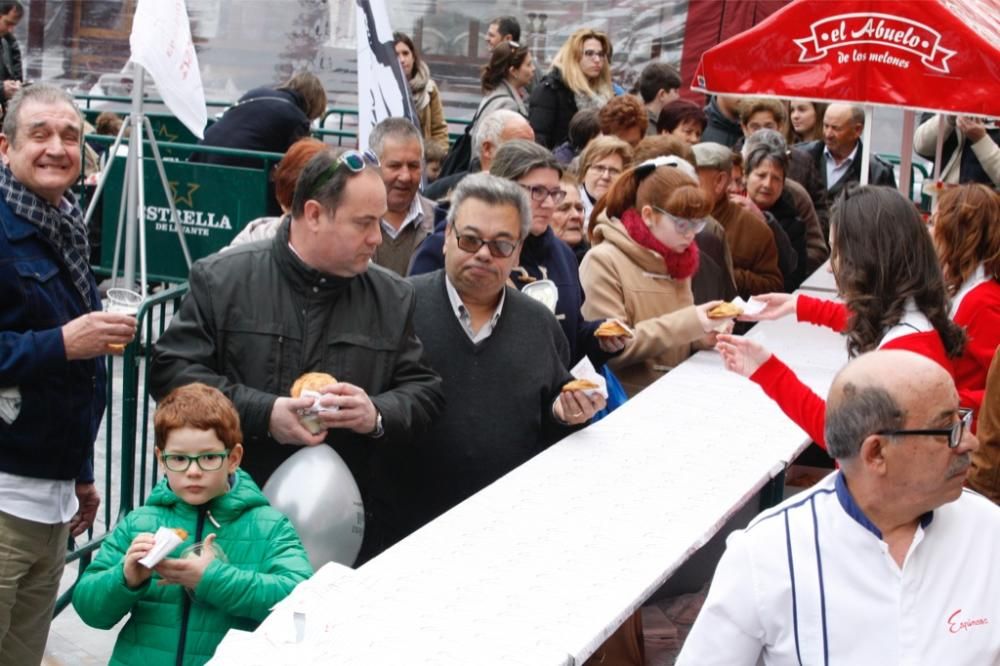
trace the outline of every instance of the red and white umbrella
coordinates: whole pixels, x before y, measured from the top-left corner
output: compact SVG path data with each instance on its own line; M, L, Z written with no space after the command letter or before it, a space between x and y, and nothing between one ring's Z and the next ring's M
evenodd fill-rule
M905 114L901 189L908 190L912 149L913 109L985 117L1000 117L1000 0L795 0L754 27L704 52L695 74L692 89L711 94L768 96L866 104L864 165L870 163L871 105L902 107L909 112ZM943 135L939 130L938 166ZM867 180L867 169L862 169L863 178Z

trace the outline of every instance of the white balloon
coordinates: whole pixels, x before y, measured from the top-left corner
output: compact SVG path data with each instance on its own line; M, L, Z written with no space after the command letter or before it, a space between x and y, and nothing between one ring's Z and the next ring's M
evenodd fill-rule
M360 551L364 532L364 511L359 489L345 462L330 446L322 444L301 449L290 457L276 469L262 489L272 506L288 516L300 536L315 571L331 560L351 567Z

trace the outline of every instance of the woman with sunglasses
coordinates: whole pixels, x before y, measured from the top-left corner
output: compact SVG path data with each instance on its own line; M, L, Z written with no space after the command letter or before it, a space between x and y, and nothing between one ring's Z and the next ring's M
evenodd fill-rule
M942 269L946 288L951 299L951 318L966 330L968 341L964 352L955 362L955 380L962 403L978 412L983 400L989 368L1000 341L1000 216L1000 194L981 184L969 184L946 190L939 198L938 207L933 217L933 240Z
M448 127L444 115L439 89L430 75L429 69L418 53L411 38L403 32L393 32L394 48L401 67L408 80L415 109L419 119L425 142L435 142L447 152L449 146Z
M700 261L695 235L705 227L711 204L699 186L693 166L672 155L647 161L621 174L595 209L591 233L592 247L580 265L580 276L586 297L583 307L584 315L593 318L616 318L634 327L635 336L623 353L608 362L630 396L640 391L692 354L698 344L708 348L714 341L710 334L722 321L709 319L707 312L721 301L695 306L691 284Z
M560 185L562 167L549 150L527 140L512 140L503 144L497 151L490 168L491 174L517 182L530 198L532 218L528 236L521 241L519 264L511 274L511 282L520 290L539 281L548 280L555 284L558 294L554 311L569 342L572 365L586 355L596 367L603 365L611 355L621 350L625 343L621 338L596 338L593 333L603 320L586 321L581 313L583 298L576 257L568 245L558 239L550 225L555 210L565 197Z
M567 140L569 123L576 112L585 109L598 109L614 96L611 78L610 65L612 54L612 46L607 34L589 28L585 28L575 31L562 46L553 59L551 68L534 88L529 100L529 121L535 133L535 140L550 150Z
M831 265L842 303L800 294L763 294L754 297L768 304L763 311L745 320L770 320L793 314L800 321L829 327L846 335L848 352L851 357L877 349L903 349L929 357L953 374L955 360L962 352L966 335L949 317L949 298L931 239L914 205L895 189L874 186L852 187L845 191L832 210L830 231ZM718 345L727 369L754 380L820 447L824 448L825 402L775 356L757 342L744 338L721 334Z

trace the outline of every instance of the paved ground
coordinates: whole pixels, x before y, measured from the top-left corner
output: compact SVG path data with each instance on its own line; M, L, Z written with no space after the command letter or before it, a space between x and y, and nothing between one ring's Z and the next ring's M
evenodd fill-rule
M111 630L101 630L88 627L80 619L70 605L58 615L52 623L46 653L46 665L85 666L108 663L120 625ZM120 435L122 424L122 360L116 357L112 363L114 382L113 394L109 400L113 438L110 448L111 466L107 465L109 446L106 439L107 419L99 432L95 446L95 478L103 501L94 527L95 538L107 532L109 521L113 526L119 512L120 502L121 456ZM77 575L78 566L74 563L66 567L61 586L61 592L70 588ZM151 413L148 423L148 448L146 452L146 488L150 487L149 462L152 458L152 422ZM140 379L143 375L144 366L140 365ZM85 537L79 537L78 543L85 543ZM141 454L137 452L137 465ZM140 405L139 419L142 414ZM141 430L138 438L141 442Z

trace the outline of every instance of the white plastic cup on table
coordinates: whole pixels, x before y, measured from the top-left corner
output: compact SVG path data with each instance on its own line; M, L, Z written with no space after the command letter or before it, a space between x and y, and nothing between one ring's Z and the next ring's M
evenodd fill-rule
M125 314L135 317L143 300L143 296L135 291L123 288L113 288L108 290L105 307L106 312ZM108 349L116 353L122 353L126 345L122 344L109 344Z

